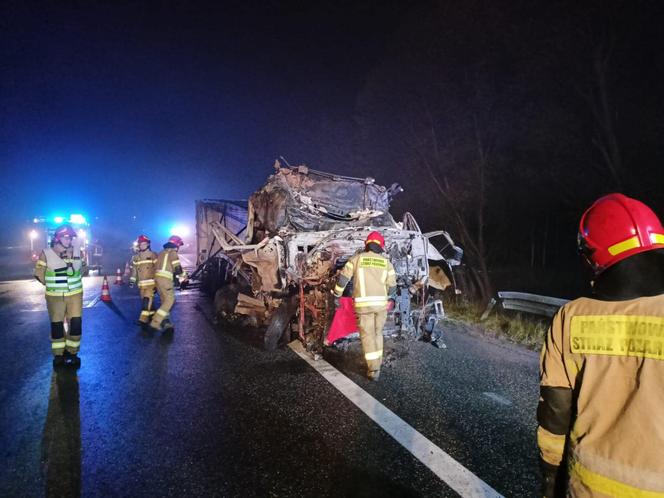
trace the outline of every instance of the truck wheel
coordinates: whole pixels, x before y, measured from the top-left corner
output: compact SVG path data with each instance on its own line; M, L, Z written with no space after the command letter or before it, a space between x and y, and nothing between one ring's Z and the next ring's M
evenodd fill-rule
M277 349L282 340L289 333L290 323L294 314L294 307L290 300L284 300L279 307L274 313L266 330L264 339L265 349L269 351L273 351Z

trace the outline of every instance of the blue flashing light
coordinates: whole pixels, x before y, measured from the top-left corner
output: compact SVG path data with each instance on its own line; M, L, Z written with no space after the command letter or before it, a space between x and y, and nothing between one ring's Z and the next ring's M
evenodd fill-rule
M188 226L184 225L177 225L172 227L171 226L170 232L169 230L170 235L177 235L181 237L185 237L189 236L190 232L190 230Z
M69 222L72 223L82 225L86 224L86 220L84 216L80 214L71 214L70 217Z
M64 218L60 216L56 216L55 218L54 216L54 221L56 224L60 224L63 223L64 219Z

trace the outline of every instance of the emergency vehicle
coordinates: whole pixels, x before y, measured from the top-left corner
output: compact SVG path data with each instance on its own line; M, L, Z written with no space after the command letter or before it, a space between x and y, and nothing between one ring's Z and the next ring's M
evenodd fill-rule
M90 272L100 272L102 267L101 263L101 259L103 252L102 246L95 242L92 236L92 229L86 218L80 214L71 214L68 216L34 217L32 229L36 234L34 240L42 243L38 246L32 245L31 258L35 263L43 249L50 246L56 228L64 224L68 224L74 229L81 244L81 256L84 260L86 265L85 276Z

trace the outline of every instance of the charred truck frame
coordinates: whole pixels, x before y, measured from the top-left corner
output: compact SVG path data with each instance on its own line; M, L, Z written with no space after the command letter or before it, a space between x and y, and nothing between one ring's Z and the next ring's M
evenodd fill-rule
M418 336L434 326L443 313L442 303L429 298L428 286L443 290L451 286L456 291L452 269L459 264L463 251L455 245L446 231L423 234L412 215L406 212L401 222L396 222L389 212L390 200L402 190L396 183L388 188L376 184L372 178L353 178L316 171L304 166L284 167L276 160L274 174L246 201L201 200L196 203L198 266L192 277L199 279L207 292L215 294L215 306L221 315L245 315L253 325L267 325L265 346L272 350L283 339L296 334L309 351L316 352L321 348L334 311L334 299L331 293L338 271L352 255L363 249L367 233L379 230L386 240L385 249L397 272L398 292L395 309L388 318L385 333L398 332ZM443 241L438 250L429 240L434 238Z

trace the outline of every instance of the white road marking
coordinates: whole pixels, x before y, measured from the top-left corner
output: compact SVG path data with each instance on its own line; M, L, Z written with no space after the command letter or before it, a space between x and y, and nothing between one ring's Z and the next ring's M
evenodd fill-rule
M101 295L96 295L92 300L83 302L83 308L88 309L86 308L91 308L97 304L100 300ZM42 312L46 311L46 306L40 303L40 304L33 308L21 310L23 312Z
M100 301L101 295L97 295L97 296L87 303L84 303L84 308L90 308L92 307Z
M314 360L304 349L300 341L290 342L289 347L303 359L377 424L455 491L463 497L503 498L500 494L438 447L335 368L323 359Z
M512 402L506 398L503 397L495 393L491 392L483 392L482 394L487 397L500 404L507 406L511 406Z
M29 306L29 308L21 309L20 312L37 312L42 313L47 310L44 295L44 289L43 284L39 283L36 279L25 279L27 280L4 281L0 282L0 294L13 297L10 305ZM101 287L102 277L83 277L83 293L84 295L83 308L90 308L99 302L101 294L100 287ZM91 295L96 296L89 300L85 299Z

